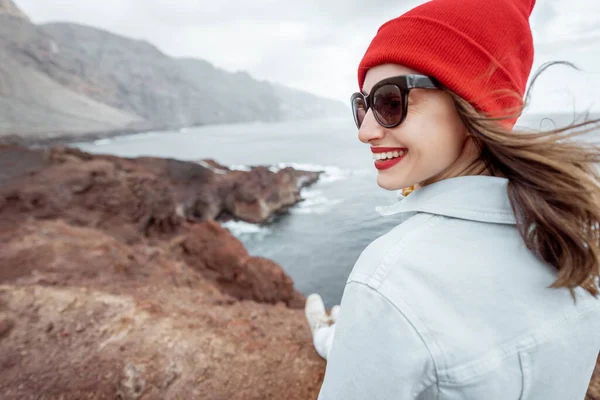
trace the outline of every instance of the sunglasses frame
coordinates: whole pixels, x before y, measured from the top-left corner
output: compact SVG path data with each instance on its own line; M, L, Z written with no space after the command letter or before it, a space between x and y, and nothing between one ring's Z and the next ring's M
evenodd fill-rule
M411 74L407 75L403 75L387 78L380 81L375 84L368 95L362 92L357 92L352 95L350 99L354 120L359 130L361 125L358 120L358 114L355 109L354 104L355 99L361 98L365 106L365 117L374 102L374 95L382 86L391 85L397 87L401 93L402 99L402 114L399 122L392 124L386 124L381 122L378 116L378 113L373 110L373 115L378 124L385 128L393 128L398 126L405 120L408 109L408 97L411 89L440 89L440 85L435 78L425 75Z

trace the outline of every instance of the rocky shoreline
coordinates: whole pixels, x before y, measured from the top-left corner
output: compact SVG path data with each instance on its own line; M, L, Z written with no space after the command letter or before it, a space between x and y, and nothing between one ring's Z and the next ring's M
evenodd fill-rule
M85 153L65 146L38 150L10 146L0 146L0 396L4 399L34 399L43 393L49 399L153 399L178 398L245 399L315 399L323 377L324 363L314 351L302 311L304 297L278 264L266 259L249 255L242 244L216 221L230 218L256 223L266 221L300 201L300 188L317 181L319 173L298 171L288 168L275 172L261 166L248 171L232 171L209 159L199 163L153 158L129 159Z
M258 166L247 171L233 171L209 159L197 163L149 157L129 159L105 155L93 155L67 147L36 149L0 145L0 398L5 399L37 399L41 394L50 399L158 399L181 398L222 399L316 399L323 377L325 362L315 353L302 311L304 299L280 266L268 259L250 256L242 244L218 222L233 218L254 223L265 223L300 201L300 189L317 181L320 173L283 169L277 171ZM596 368L586 400L600 399L600 368Z

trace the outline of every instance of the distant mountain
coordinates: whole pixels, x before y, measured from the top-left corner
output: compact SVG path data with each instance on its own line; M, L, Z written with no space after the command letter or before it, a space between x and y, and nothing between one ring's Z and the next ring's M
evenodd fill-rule
M232 120L247 120L258 112L265 116L265 120L272 121L314 118L343 115L349 115L350 111L344 104L336 100L327 99L281 85L253 79L248 73L244 72L231 73L217 68L203 60L185 58L178 61L188 79L209 92L209 96L216 104L222 117Z
M73 136L111 132L172 128L195 125L253 121L279 121L339 115L344 115L349 112L343 103L253 78L246 72L228 72L218 68L203 60L171 58L146 41L133 40L91 27L68 23L56 23L35 26L10 0L0 0L0 135L35 136Z
M342 102L324 98L302 91L294 89L278 84L272 84L277 96L280 100L280 110L284 119L302 119L308 116L316 116L323 117L337 115L349 117L351 115L349 107L346 107Z

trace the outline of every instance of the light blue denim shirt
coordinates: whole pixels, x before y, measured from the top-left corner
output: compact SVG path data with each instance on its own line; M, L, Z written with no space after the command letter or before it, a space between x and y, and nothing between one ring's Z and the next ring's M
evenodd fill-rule
M600 301L578 287L575 303L568 290L548 288L557 278L555 269L536 258L526 247L516 228L516 221L507 194L507 180L502 178L475 176L448 179L420 189L393 206L379 208L381 215L405 220L388 233L371 243L361 255L347 280L333 342L319 399L420 400L580 400L584 398L600 348Z

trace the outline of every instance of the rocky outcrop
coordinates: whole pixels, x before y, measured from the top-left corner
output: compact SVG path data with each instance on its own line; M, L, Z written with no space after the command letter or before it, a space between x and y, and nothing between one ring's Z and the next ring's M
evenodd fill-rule
M39 398L42 393L49 398L80 399L93 392L93 398L152 399L179 398L275 399L286 398L315 399L323 374L324 364L315 353L301 310L293 309L280 302L274 305L239 299L228 294L165 246L146 242L128 246L99 230L72 226L62 221L33 221L17 230L9 241L4 235L0 244L6 253L2 254L0 296L0 397L7 400Z
M244 399L316 398L323 376L324 362L315 354L301 308L305 298L294 289L291 279L272 261L249 255L241 243L216 221L184 216L176 198L185 198L185 187L205 182L205 190L234 189L235 176L251 177L254 172L232 171L222 174L223 167L211 161L200 164L152 159L125 159L109 156L95 156L72 149L58 148L42 151L5 147L0 148L1 171L0 194L0 397L4 399L34 399L42 393L49 398L78 399L82 398L115 399L211 398ZM302 172L288 171L290 183L303 177Z
M0 229L8 240L15 235L23 240L33 236L28 227L36 221L60 221L70 227L91 229L113 239L114 243L105 245L117 250L121 246L164 245L167 252L237 299L246 299L274 303L282 301L289 305L299 305L303 299L294 290L292 281L271 261L249 256L244 247L214 220L221 216L262 222L284 211L300 199L300 188L318 179L319 173L297 171L289 168L276 173L260 168L249 171L230 171L212 161L197 163L151 158L128 159L104 155L94 155L66 147L57 147L44 150L33 150L0 145L0 157L3 174L0 181ZM23 242L22 251L3 253L9 263L24 266L4 271L12 279L33 271L43 271L48 265L69 264L69 259L29 259L33 253L57 256L80 252L72 248L40 253L25 251L38 245L45 249L55 246L52 235L34 236L33 240ZM135 270L133 266L148 263L129 248L123 247L123 252L113 253L125 270ZM251 207L240 207L240 204L261 204L261 214L254 214L248 211ZM259 182L261 186L252 190L246 186L246 182ZM199 198L212 199L212 203L200 203ZM76 234L68 246L78 243ZM92 260L86 260L84 264L93 265ZM239 214L236 207L243 209Z
M140 233L170 233L176 230L180 218L192 221L235 219L256 223L264 222L285 211L300 200L300 189L317 181L320 172L297 171L289 167L273 173L265 167L256 167L248 171L232 171L210 160L197 163L149 157L128 159L105 155L93 155L68 147L55 147L42 151L10 146L0 146L0 158L4 160L0 180L7 182L0 196L3 214L16 222L26 217L47 218L64 218L74 225L95 227L108 230L123 238ZM47 166L32 174L32 165ZM20 160L32 160L28 164Z

